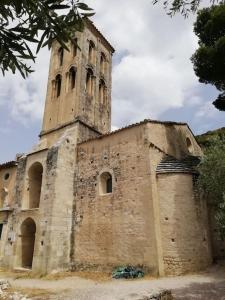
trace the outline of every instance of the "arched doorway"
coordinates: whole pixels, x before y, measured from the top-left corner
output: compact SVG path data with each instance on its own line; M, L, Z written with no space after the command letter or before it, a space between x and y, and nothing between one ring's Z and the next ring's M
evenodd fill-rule
M39 207L40 198L41 194L42 181L43 169L42 164L38 162L35 162L30 168L28 173L29 179L29 207L30 209Z
M21 226L21 235L22 255L22 267L27 268L32 268L33 257L35 241L36 225L33 219L29 218L25 219L27 220L24 220Z

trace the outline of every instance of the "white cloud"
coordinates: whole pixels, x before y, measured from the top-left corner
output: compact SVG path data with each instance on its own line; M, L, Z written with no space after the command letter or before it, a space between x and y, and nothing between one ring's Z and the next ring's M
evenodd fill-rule
M97 26L107 38L116 48L115 61L113 72L113 125L117 127L146 118L157 118L170 108L179 108L186 104L197 105L201 102L193 92L199 84L194 74L190 58L197 45L197 41L192 28L194 17L186 19L179 15L172 18L168 17L160 5L153 6L150 0L94 0L84 1L95 8L96 14L94 19ZM48 49L44 49L39 55L35 67L36 71L27 80L23 80L20 75L9 75L0 81L0 104L8 105L11 117L25 124L33 120L41 120L46 91L49 57Z
M212 105L212 101L207 101L203 103L202 104L199 109L195 114L195 117L198 118L204 117L211 118L211 119L218 115L219 114L218 110Z
M95 19L97 25L112 43L115 47L118 55L124 54L114 67L113 72L113 125L120 126L126 123L131 123L146 118L159 118L162 113L171 108L178 108L183 106L186 101L194 103L196 99L191 100L190 95L190 90L195 89L198 85L198 81L194 74L192 65L190 61L191 56L197 46L197 39L193 32L193 15L189 19L185 19L181 16L177 16L173 18L168 17L161 6L153 6L150 0L125 0L121 1L117 0L112 1L96 0L95 2L91 1L87 1L88 5L93 5L97 13Z
M7 106L9 111L10 111L10 115L13 119L28 125L28 121L39 120L42 116L46 90L48 72L49 54L46 48L39 53L36 64L33 67L35 68L35 72L30 75L25 81L19 73L13 74L8 72L5 77L1 79L0 86L0 105L4 105Z

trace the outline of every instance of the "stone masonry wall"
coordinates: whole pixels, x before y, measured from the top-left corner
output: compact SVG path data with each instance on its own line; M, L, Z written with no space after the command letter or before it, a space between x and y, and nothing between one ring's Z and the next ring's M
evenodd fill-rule
M148 131L148 138L150 142L157 146L163 151L169 155L171 155L179 159L185 156L190 155L201 156L202 152L200 147L197 143L193 135L190 130L186 124L182 125L176 124L148 123L146 127ZM187 142L187 138L189 139L192 145L192 150L188 149Z
M160 201L160 212L162 236L163 256L165 271L166 275L179 275L188 272L196 271L204 268L210 264L211 260L211 254L210 237L208 227L207 205L205 201L193 196L193 179L191 174L180 174L162 174L158 176L158 189Z
M75 118L80 117L83 121L92 126L95 126L100 132L105 133L110 131L111 123L111 80L112 58L112 49L104 43L103 38L95 30L93 31L90 27L86 27L82 33L76 32L79 47L75 56L73 54L73 45L69 42L67 46L71 51L64 51L62 66L59 63L59 52L60 46L57 42L53 43L51 54L45 108L43 121L42 132L55 128L60 125L63 125L74 120ZM93 92L93 96L88 96L86 92L86 87L87 69L92 68L94 77ZM107 91L107 95L104 100L104 103L100 103L99 88L100 79L103 79L106 85ZM76 80L75 87L71 90L69 87L69 71L71 67L74 67L76 71ZM57 75L61 76L61 90L59 98L54 96L54 82ZM94 55L94 60L91 64L88 59L90 41L94 42L95 46ZM100 61L101 53L105 53L106 61L105 75L100 72Z
M10 206L14 203L12 203L14 190L16 175L17 168L15 165L14 167L6 168L0 170L0 209L1 209L6 206ZM2 192L4 188L6 188L9 194L4 197L4 195L2 195Z
M103 267L110 267L127 264L136 265L143 265L149 268L154 273L158 273L153 211L152 206L148 149L144 143L144 127L136 127L131 129L123 131L111 136L78 145L77 154L77 163L74 187L75 198L74 217L74 250L72 254L74 267L93 265ZM113 191L111 194L99 195L99 176L102 172L111 172L113 179Z

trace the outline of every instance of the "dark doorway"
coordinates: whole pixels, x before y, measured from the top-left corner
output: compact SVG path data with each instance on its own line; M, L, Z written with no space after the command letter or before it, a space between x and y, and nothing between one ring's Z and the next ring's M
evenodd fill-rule
M32 268L33 257L34 251L35 239L36 227L35 223L32 218L28 218L22 223L21 228L21 234L22 254L22 267L25 268Z

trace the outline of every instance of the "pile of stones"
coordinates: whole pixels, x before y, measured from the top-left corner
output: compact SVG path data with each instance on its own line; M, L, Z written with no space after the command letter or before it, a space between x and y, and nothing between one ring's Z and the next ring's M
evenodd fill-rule
M146 295L137 296L137 298L133 300L172 300L174 299L172 295L172 292L169 290L161 290L157 292L153 292L149 294L150 293L146 293Z

